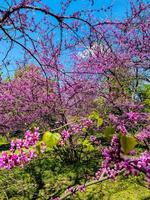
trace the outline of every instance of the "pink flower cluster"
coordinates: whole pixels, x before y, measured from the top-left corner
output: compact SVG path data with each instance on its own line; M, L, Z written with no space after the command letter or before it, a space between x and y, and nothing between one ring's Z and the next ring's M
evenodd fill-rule
M114 135L112 139L111 144L109 147L103 149L102 156L103 154L104 160L102 164L102 167L97 171L96 175L96 179L98 179L100 178L102 173L105 173L109 178L113 179L122 171L124 171L126 176L127 175L131 174L133 175L137 175L141 172L143 172L145 175L148 183L150 187L150 152L148 151L143 152L139 157L127 157L123 157L121 153L121 148L119 140L120 139L116 136L118 135ZM135 156L135 152L134 151L134 156Z
M48 122L47 117L53 111L50 109L55 100L55 95L53 91L55 86L55 83L51 81L46 82L45 79L40 72L40 68L31 64L29 67L26 67L16 71L16 77L8 82L2 82L0 89L0 121L3 126L0 127L0 131L4 133L6 132L10 132L13 130L20 130L25 129L34 122L48 126ZM46 88L48 86L49 90L48 92Z
M92 135L90 137L90 142L96 145L100 145L101 143L101 142L96 136Z
M74 124L70 126L71 132L74 134L76 134L80 132L81 130L82 132L82 126L81 128L80 124Z
M117 129L124 135L126 135L127 134L127 130L124 124L121 124L117 126Z
M71 133L70 134L67 130L63 130L61 133L61 135L64 141L65 141L70 137Z
M31 159L32 159L37 156L35 151L33 150L28 150L28 152L26 152L22 150L20 150L19 154L12 153L10 154L7 152L2 152L2 156L0 158L0 168L9 169L11 169L17 166L19 166L23 167L25 163L27 163L31 161Z
M150 139L150 125L148 126L144 129L136 136L139 141L142 141Z
M20 150L22 148L28 149L30 146L34 146L37 142L39 139L39 128L34 128L34 132L32 132L29 130L28 130L25 132L24 139L20 139L12 140L11 143L11 149L10 149L12 153L16 151L14 150Z
M118 116L120 117L113 115L115 114L109 114L109 118L111 122L115 125L116 125L117 130L119 131L124 135L128 134L127 133L127 131L124 120L123 121L121 116Z
M91 119L83 118L80 120L80 124L85 128L87 128L91 127L91 126L93 123Z
M63 146L66 141L70 138L70 136L78 134L83 133L83 128L88 129L93 124L92 120L86 118L82 118L78 124L77 123L70 126L68 130L64 130L61 132L62 140L60 141L60 145L61 145Z
M23 139L17 139L12 141L11 144L10 152L4 151L6 152L2 152L2 154L0 158L0 168L9 169L10 169L16 166L20 166L22 167L27 163L31 161L31 159L35 158L37 156L35 148L36 145L39 140L39 129L35 127L34 132L29 131L31 130L26 131L25 135ZM33 147L30 149L28 148Z
M87 128L91 127L92 123L93 124L92 120L91 120L87 118L82 118L78 124L77 123L70 126L70 129L73 134L76 134L83 131L81 130L84 128L88 129Z
M97 138L95 137L97 136L92 135L90 136L90 140L93 144L95 142Z
M131 112L126 113L128 117L128 119L134 122L138 122L139 121L141 117L140 113L131 111Z
M128 132L137 128L137 124L141 125L149 123L148 122L148 114L141 112L141 108L140 106L135 109L138 109L139 107L139 112L133 111L125 111L121 114L119 115L115 115L111 113L109 114L109 118L112 123L116 126L117 130L123 134L124 135L126 135ZM125 110L131 109L130 106L128 108L128 104L125 108Z

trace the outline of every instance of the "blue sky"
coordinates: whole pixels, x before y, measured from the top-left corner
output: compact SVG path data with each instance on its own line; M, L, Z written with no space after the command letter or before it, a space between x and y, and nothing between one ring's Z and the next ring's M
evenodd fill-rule
M73 11L78 9L81 10L85 8L88 9L94 8L96 9L105 8L111 5L113 5L113 11L112 9L113 17L113 18L120 19L125 17L125 13L129 7L129 0L95 0L94 6L91 7L91 3L87 0L81 0L79 1L75 1L71 3L71 5L67 11L67 14L71 14ZM54 0L50 1L48 0L43 0L43 2L51 7L54 12L56 12L56 13L60 11L60 0ZM103 12L102 14L101 12L101 17L105 17Z
M113 18L117 19L121 19L125 17L126 15L126 11L129 10L129 0L94 0L94 2L95 2L93 7L91 7L91 2L90 4L89 0L83 0L77 1L79 0L71 2L71 5L67 11L67 13L71 14L74 10L81 9L81 10L85 8L88 9L94 8L96 9L105 8L111 5L113 6L112 12L113 14ZM60 0L43 0L43 2L51 7L53 11L57 13L60 9ZM143 0L143 2L149 2L149 0ZM102 12L102 17L105 17Z

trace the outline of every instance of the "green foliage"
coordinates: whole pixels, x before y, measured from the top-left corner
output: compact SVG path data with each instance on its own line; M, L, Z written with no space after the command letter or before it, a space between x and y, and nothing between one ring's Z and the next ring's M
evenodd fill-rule
M73 200L117 200L149 200L150 198L150 193L149 189L145 188L143 185L142 177L129 177L127 178L123 176L119 176L115 181L108 180L102 183L88 187L84 193L78 192L76 196L70 199Z
M10 145L6 137L1 135L0 136L0 154L1 156L1 151L9 150L10 149Z
M94 149L93 145L92 145L88 139L85 139L82 144L83 144L84 147L89 151L93 151Z
M36 159L31 162L22 169L18 168L14 168L14 169L9 171L5 170L0 170L0 199L4 200L6 196L11 200L19 200L23 199L24 200L29 199L27 200L32 200L35 193L37 192L37 200L47 199L51 199L51 195L59 195L63 193L69 185L79 184L86 181L87 175L93 176L93 171L97 170L99 166L98 162L99 162L97 158L101 156L98 155L96 159L93 155L88 161L83 161L76 163L68 165L68 163L61 162L60 158L52 151L40 156Z
M115 128L111 126L107 126L104 130L104 132L103 132L105 137L109 140L111 140L112 137L115 132Z
M53 153L49 153L33 161L27 165L24 169L16 168L12 170L8 171L4 170L0 170L0 199L5 200L5 199L14 200L32 200L37 191L37 200L46 200L51 199L52 195L58 196L64 192L66 188L72 185L83 184L86 180L88 176L93 177L94 173L93 172L98 170L100 163L93 160L94 156L87 162L83 162L70 165L61 162L57 156ZM127 177L129 178L123 177L118 177L116 181L108 180L102 183L88 187L84 193L79 192L68 199L79 200L100 200L98 199L107 200L142 200L150 197L150 191L144 187L143 176L135 177Z
M142 98L142 100L144 103L146 107L145 110L146 112L150 112L150 85L146 84L148 85L144 85L144 86L141 90L140 94Z
M0 135L0 145L8 144L7 138L4 136Z
M46 131L43 136L42 139L42 140L46 145L47 147L52 148L54 147L59 143L60 139L60 134L58 133L53 133L49 131Z
M103 119L100 117L98 112L97 111L93 111L89 116L89 119L94 120L97 122L97 126L98 128L102 126L103 124Z
M42 145L43 141L39 141L36 146L36 150L37 154L41 154L42 149Z
M137 140L132 136L126 135L121 135L120 138L121 147L122 147L124 154L128 154L130 151L134 149L137 144Z

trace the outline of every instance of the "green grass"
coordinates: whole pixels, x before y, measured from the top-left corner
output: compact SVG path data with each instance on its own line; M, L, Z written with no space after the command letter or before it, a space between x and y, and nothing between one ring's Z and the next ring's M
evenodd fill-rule
M70 186L74 185L83 184L87 180L87 176L92 178L99 167L101 162L101 158L99 152L93 151L85 154L80 161L70 164L64 160L63 162L55 151L51 151L46 153L37 159L33 161L27 165L22 169L17 167L14 169L9 171L5 170L0 170L0 200L50 200L52 196L59 196ZM66 198L69 200L150 200L150 190L146 186L143 175L136 177L128 176L130 177L120 176L114 181L108 180L98 184L87 187L84 193L79 192L73 196ZM0 137L0 146L7 144L4 137ZM67 152L63 155L68 156ZM36 198L33 196L37 194Z
M109 180L97 185L89 186L91 187L87 188L85 193L78 193L76 197L71 199L96 200L150 200L150 190L145 187L141 177L135 178L137 177L130 177L128 178L120 177L115 181L113 181Z
M81 164L68 165L61 163L57 157L50 155L52 156L45 156L45 158L38 159L32 162L23 169L17 168L10 171L0 170L0 200L10 199L11 200L33 200L33 196L39 184L43 186L39 189L39 193L36 199L39 200L46 200L50 199L52 195L58 196L64 192L67 187L71 185L75 185L83 183L86 178L87 174L91 176L95 167L92 163L85 165ZM118 177L116 181L108 180L102 183L88 187L84 193L78 193L72 197L67 198L73 200L136 200L150 200L150 191L145 187L145 183L142 175L138 177Z

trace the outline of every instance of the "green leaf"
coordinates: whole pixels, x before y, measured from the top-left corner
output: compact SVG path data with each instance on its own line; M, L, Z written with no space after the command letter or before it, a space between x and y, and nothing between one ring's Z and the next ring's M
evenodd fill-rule
M39 155L41 152L41 141L39 141L36 146L36 150Z
M88 139L85 139L82 144L84 145L82 146L85 146L88 151L93 151L94 149L93 145L92 145Z
M98 127L102 126L103 122L103 119L98 115L100 114L96 111L94 111L89 115L89 119L94 120L98 121L97 122L97 127L100 128Z
M89 144L86 146L86 149L89 151L93 151L94 149L93 145Z
M115 132L115 128L111 126L107 126L104 131L104 134L106 138L110 140Z
M84 132L87 132L87 128L83 127L85 128L82 128L83 133Z
M98 118L99 118L99 113L95 111L93 111L89 116L89 118L94 120Z
M61 137L59 133L53 133L49 131L46 131L43 136L42 140L43 140L47 147L52 148L56 146L59 142Z
M134 136L121 135L120 140L121 146L125 154L127 154L132 150L134 149L137 144L137 142L136 138L132 137Z
M101 127L103 123L103 119L102 118L98 118L97 121L97 127Z
M1 135L0 136L0 145L7 144L9 143L6 138L7 137L5 137Z
M89 140L87 139L85 139L82 144L85 146L88 144L89 144Z

